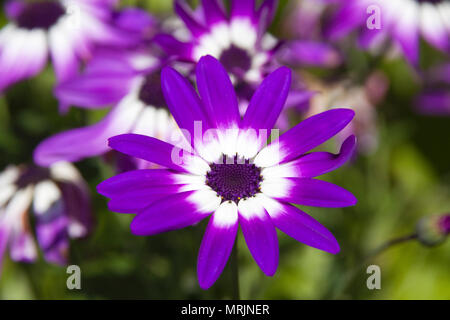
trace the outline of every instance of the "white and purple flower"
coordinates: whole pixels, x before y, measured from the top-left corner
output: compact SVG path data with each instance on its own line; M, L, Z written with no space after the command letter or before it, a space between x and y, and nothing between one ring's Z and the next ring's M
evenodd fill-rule
M184 22L184 27L171 28L170 32L157 34L154 40L174 62L174 67L179 70L179 64L184 68L186 63L190 63L192 69L202 56L211 55L220 61L229 74L235 87L239 99L241 114L245 112L249 100L264 77L284 63L292 63L306 65L326 65L328 55L322 51L329 48L314 45L310 42L282 41L276 38L267 31L273 19L278 6L278 0L264 0L258 7L255 0L231 0L229 13L224 7L222 1L212 0L202 0L200 5L193 11L184 0L175 0L174 7L178 17ZM302 109L306 107L311 93L306 90L300 80L294 77L286 106Z
M121 47L131 45L138 41L138 37L121 29L120 25L128 26L127 21L130 11L116 17L113 10L117 0L66 0L30 2L19 0L9 0L4 7L9 20L8 24L0 30L0 92L9 86L17 82L34 76L41 72L46 65L50 56L58 82L62 82L69 79L77 73L82 62L91 58L93 47L97 45L117 46ZM113 22L117 18L117 27Z
M333 184L313 178L340 167L351 157L355 146L355 136L350 136L343 144L339 154L320 152L307 153L340 132L354 118L354 111L347 109L335 109L314 116L302 122L266 146L267 132L272 129L287 99L291 80L291 71L285 67L278 68L264 80L253 96L243 118L240 117L237 96L227 72L218 60L210 56L202 57L196 67L197 87L201 97L180 73L169 67L163 69L161 79L164 96L171 112L193 149L187 150L148 136L132 134L120 135L109 139L110 147L125 154L156 163L166 168L129 171L106 180L98 186L98 192L111 199L108 205L112 211L137 214L131 224L133 234L147 236L193 225L211 215L199 252L197 268L200 286L206 290L218 279L229 257L240 225L252 256L265 274L271 276L275 274L278 264L278 244L276 228L305 244L332 253L337 253L340 247L332 234L316 221L291 203L309 206L330 207L343 207L355 205L357 200L351 193Z
M417 67L419 60L419 46L420 34L430 44L446 53L450 53L450 3L445 0L380 0L376 1L368 0L338 0L338 9L327 28L327 35L334 40L346 35L355 30L359 30L359 44L364 48L369 48L380 45L390 38L399 47L410 63ZM368 9L376 5L379 9L380 28L368 28L367 23L369 18Z
M187 30L176 30L175 34L185 33L186 41L182 41L172 34L159 34L154 39L170 56L174 56L183 61L189 61L195 63L204 55L211 55L220 60L233 79L251 83L259 83L265 75L264 66L270 62L280 42L265 32L270 24L277 6L277 0L265 0L261 6L257 9L254 0L239 0L231 1L231 8L229 16L225 11L221 3L216 0L202 0L200 5L195 12L182 0L175 0L174 7L178 16L184 23Z
M0 175L0 268L5 252L9 247L11 260L22 262L32 262L37 259L38 253L31 227L31 210L34 214L35 230L38 245L43 252L44 257L49 263L67 264L69 245L69 240L86 236L90 232L92 225L92 218L90 204L90 198L87 186L75 167L68 163L60 162L48 168L43 168L35 166L8 166Z

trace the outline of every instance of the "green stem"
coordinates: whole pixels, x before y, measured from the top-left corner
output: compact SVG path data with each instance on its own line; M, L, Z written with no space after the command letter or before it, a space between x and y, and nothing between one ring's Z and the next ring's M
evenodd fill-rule
M390 240L380 246L376 249L369 255L365 259L363 264L367 264L366 263L380 254L391 247L401 243L416 239L418 235L416 233L404 236Z
M33 273L32 268L33 270L32 266L28 265L24 265L24 269L28 279L29 284L30 284L31 291L33 296L32 299L39 299L40 297L39 290L39 286L36 281L36 274Z
M360 264L349 272L340 291L340 293L345 292L352 281L356 276L358 272L362 269L373 259L383 252L390 248L394 246L408 241L417 239L418 235L415 233L412 234L392 239L388 241L381 245L364 258ZM339 293L333 296L333 299L338 298Z
M236 238L236 240L231 255L231 267L232 277L233 287L232 298L235 300L240 300L239 278L238 261L238 242Z

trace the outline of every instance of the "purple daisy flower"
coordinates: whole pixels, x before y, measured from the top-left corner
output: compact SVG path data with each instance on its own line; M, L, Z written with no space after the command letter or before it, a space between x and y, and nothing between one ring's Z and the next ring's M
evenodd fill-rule
M51 263L66 264L69 246L69 239L84 237L88 234L92 226L89 192L85 183L75 167L68 163L61 162L47 169L35 166L8 166L0 175L0 268L5 251L9 247L11 260L23 262L34 262L37 258L37 249L31 228L29 212L31 206L34 214L37 241L44 254L44 258Z
M131 224L131 231L137 235L147 236L193 225L211 215L198 255L198 277L201 288L207 289L218 279L229 257L240 225L251 254L264 273L271 276L277 271L278 258L277 228L299 241L318 249L333 253L339 252L339 245L331 233L316 221L291 203L323 207L342 207L354 205L357 201L351 193L333 184L313 178L337 168L349 159L355 147L355 136L348 137L337 155L325 152L305 153L326 141L343 129L353 119L354 111L347 109L337 109L325 112L305 120L265 147L266 133L272 129L286 101L290 87L291 71L285 67L279 68L266 78L255 93L243 118L239 114L237 98L231 81L224 67L213 57L207 56L200 59L196 69L197 86L200 96L183 76L169 66L163 69L161 77L163 92L170 110L192 147L192 152L144 135L127 134L109 138L109 145L114 149L125 154L159 164L166 169L135 170L112 177L98 186L98 192L110 198L109 207L112 211L137 214Z
M59 133L46 139L38 145L34 153L34 161L41 166L48 166L59 161L75 162L85 158L104 155L111 151L107 144L107 139L112 136L125 133L137 133L151 136L167 141L177 132L177 126L167 109L161 89L160 74L162 60L147 50L138 49L128 50L113 50L106 49L97 52L93 59L88 65L84 73L56 87L55 92L56 97L64 104L77 106L90 109L102 108L113 104L112 110L101 121L96 124ZM119 171L124 171L137 165L119 157L118 162ZM137 166L148 166L148 162L138 161Z
M0 91L17 82L37 75L46 65L50 55L58 82L63 82L77 73L81 62L91 58L93 45L125 46L133 44L137 39L129 33L113 25L113 7L117 0L62 0L54 1L26 2L22 0L11 0L6 3L5 10L9 20L8 24L0 30ZM122 15L118 22L124 21Z
M338 0L339 8L328 26L327 35L333 39L337 39L354 30L359 30L359 42L363 49L379 45L389 38L400 47L406 57L413 65L417 65L419 57L419 40L420 34L433 46L447 53L450 51L450 2L441 0L379 0L375 2L370 0ZM377 6L380 10L381 29L370 29L366 26L370 15L366 12L370 6Z
M184 22L184 26L171 28L170 33L162 33L155 36L154 40L173 61L176 69L186 68L186 62L190 63L192 69L202 56L210 55L218 59L227 70L238 94L241 115L245 112L249 100L264 77L288 60L292 62L292 50L303 50L298 43L292 43L291 46L277 39L267 31L274 17L278 4L278 0L264 0L261 5L257 6L255 0L231 0L230 5L230 12L226 11L221 1L213 0L203 0L196 10L192 10L184 0L175 0L175 11L180 19ZM306 107L311 93L307 92L299 79L295 77L288 97L287 106L302 109ZM303 51L308 52L310 59L316 51L311 52L310 48ZM284 128L286 123L280 123ZM312 58L307 62L313 62Z
M218 0L202 0L200 5L194 13L184 0L176 0L174 5L175 11L184 23L190 34L186 42L182 42L172 35L162 34L156 36L155 40L170 56L175 56L181 60L188 61L195 63L204 55L211 55L218 58L233 78L251 83L260 82L264 76L263 66L270 61L279 42L265 31L270 24L277 6L277 0L265 0L260 7L256 8L254 0L237 0L231 1L231 10L229 16ZM181 33L181 29L176 32Z

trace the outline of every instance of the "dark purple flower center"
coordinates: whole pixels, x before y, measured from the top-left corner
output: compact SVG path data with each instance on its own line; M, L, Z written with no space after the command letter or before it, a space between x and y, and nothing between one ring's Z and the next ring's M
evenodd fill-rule
M30 29L40 28L43 29L48 29L56 23L65 13L64 7L58 2L52 1L43 1L35 3L27 3L22 13L18 16L17 21L18 26L23 28Z
M251 65L251 58L247 51L243 49L239 48L235 46L231 46L231 47L222 52L219 60L229 73L232 73L238 76L241 75L250 69Z
M147 105L153 106L159 108L167 107L166 105L161 86L161 81L160 72L154 72L148 75L147 75L140 89L139 94L139 99Z
M50 179L50 170L47 168L40 167L35 165L30 165L21 173L17 181L16 182L17 187L20 188L24 188L31 184L35 184L46 179Z
M211 169L206 176L206 184L212 188L218 195L222 197L224 201L231 200L237 202L241 199L251 197L260 191L260 184L262 180L261 169L253 164L250 164L247 159L244 163L238 163L237 157L228 159L224 156L223 164L214 164L210 165Z

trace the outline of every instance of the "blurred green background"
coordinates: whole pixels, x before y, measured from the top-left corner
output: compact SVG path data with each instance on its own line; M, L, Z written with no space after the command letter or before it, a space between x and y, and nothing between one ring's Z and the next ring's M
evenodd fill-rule
M273 278L265 277L251 257L241 233L239 237L239 269L241 298L249 299L450 299L450 240L437 247L428 248L415 241L398 245L369 260L363 261L374 249L388 240L414 232L417 221L424 216L450 211L450 119L443 117L428 117L415 114L411 106L414 97L420 89L408 65L401 59L382 62L379 67L388 75L391 85L385 101L377 108L378 116L379 146L373 154L358 156L351 164L323 177L353 192L359 200L358 205L352 208L336 209L303 208L331 231L341 244L341 252L335 256L307 247L279 232L280 262L277 274ZM100 159L89 159L76 164L92 189L96 226L95 231L88 239L71 242L70 262L82 268L82 290L69 291L66 286L66 268L46 264L41 257L37 263L28 265L12 262L7 256L0 282L0 299L90 299L113 298L178 299L215 299L232 298L231 273L229 264L217 282L208 292L199 288L196 276L196 257L205 227L205 221L194 227L150 237L135 237L129 231L130 216L108 212L105 198L95 193L95 186L113 173ZM58 114L56 101L51 94L54 80L52 72L49 68L39 76L14 86L0 100L0 170L10 163L28 163L32 161L32 151L41 140L59 131L97 122L108 110L90 111L72 108L65 117ZM123 1L125 5L139 5L163 16L171 13L171 0L130 1ZM381 290L370 290L366 288L367 268L371 263L381 267ZM358 71L371 64L370 57L354 49L349 67ZM277 34L283 18L280 10L272 31ZM0 26L7 22L2 15ZM281 9L287 2L281 1ZM433 60L435 52L429 54Z

